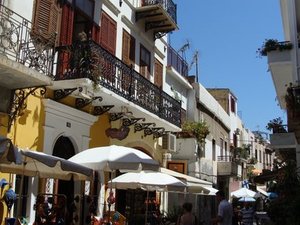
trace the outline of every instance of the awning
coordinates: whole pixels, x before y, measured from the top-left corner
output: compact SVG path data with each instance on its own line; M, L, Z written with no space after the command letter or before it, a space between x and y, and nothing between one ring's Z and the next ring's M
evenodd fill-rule
M201 179L197 178L184 174L168 169L161 167L160 170L163 173L165 173L178 178L185 182L187 186L187 191L190 193L196 194L200 194L215 195L215 194L218 190L212 187L212 183Z
M16 147L12 145L11 141L7 138L0 136L0 172L18 174L28 176L38 176L42 178L54 178L66 180L70 180L72 178L76 180L90 180L93 174L93 170L86 167L69 161L65 159L39 152L27 150L23 150Z

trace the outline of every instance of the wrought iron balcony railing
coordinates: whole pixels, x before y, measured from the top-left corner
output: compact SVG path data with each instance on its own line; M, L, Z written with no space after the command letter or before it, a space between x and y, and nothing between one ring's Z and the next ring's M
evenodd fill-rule
M172 0L143 0L142 2L142 6L157 5L157 4L161 5L166 12L168 12L169 15L176 24L177 22L177 7Z
M6 7L0 4L0 54L4 55L10 59L26 66L34 69L41 73L46 75L51 76L52 72L53 58L53 54L54 50L53 45L49 45L45 40L43 41L33 34L32 29L32 23L13 11Z
M168 66L172 66L179 74L185 77L189 76L188 75L188 63L180 56L178 52L177 52L170 46L168 46L168 51L167 60Z
M119 59L91 40L77 42L70 46L61 47L57 49L59 57L55 79L57 80L83 78L88 78L130 101L153 113L171 123L179 127L181 123L181 104L148 80L132 68L125 64Z

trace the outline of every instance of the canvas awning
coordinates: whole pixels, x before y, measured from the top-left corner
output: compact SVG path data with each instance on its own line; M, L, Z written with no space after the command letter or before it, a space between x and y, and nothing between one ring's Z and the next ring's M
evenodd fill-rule
M40 152L27 150L23 150L12 145L11 141L7 138L3 137L0 137L0 172L18 174L28 176L38 176L41 178L54 178L66 180L70 180L72 178L76 180L90 180L93 174L93 170L81 165L74 163L62 158L50 155Z
M187 192L195 194L200 194L215 195L215 194L218 190L212 187L212 183L201 179L197 178L184 174L168 169L161 167L160 170L160 172L165 173L178 178L185 182L187 186Z

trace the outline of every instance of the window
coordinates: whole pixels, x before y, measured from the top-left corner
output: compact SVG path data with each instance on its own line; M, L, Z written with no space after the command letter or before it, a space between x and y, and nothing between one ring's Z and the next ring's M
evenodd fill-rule
M128 32L123 29L123 33L122 48L122 60L128 65L135 64L135 38L128 33Z
M90 18L93 18L94 12L94 6L95 2L91 0L76 0L76 7L79 9Z
M236 113L236 105L235 107L236 103L235 100L232 95L230 98L231 110L231 112Z
M33 20L32 35L33 35L43 41L53 44L58 45L58 37L60 32L61 14L62 11L56 0L37 0L35 1L34 12Z
M224 141L221 137L220 140L220 155L222 159L223 161L224 159Z
M212 160L215 161L216 161L216 142L213 138L212 143Z
M140 47L140 73L144 76L149 79L150 77L151 58L150 52L142 45Z
M112 54L115 55L116 45L116 35L117 25L115 21L111 18L104 12L102 12L101 18L100 37L100 42L102 47L103 47L107 50Z

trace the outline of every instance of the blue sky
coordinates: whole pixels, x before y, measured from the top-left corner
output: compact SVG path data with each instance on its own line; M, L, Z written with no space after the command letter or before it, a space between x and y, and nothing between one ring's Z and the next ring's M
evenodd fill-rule
M198 49L199 55L199 80L202 85L207 88L229 88L235 95L238 99L238 112L244 123L246 128L268 132L265 127L270 120L280 117L286 122L286 116L284 111L280 109L276 100L276 95L270 72L268 72L267 57L259 58L256 51L261 46L265 39L271 38L284 41L280 9L279 0L197 0L183 1L175 0L177 7L177 22L180 30L174 32L169 36L169 40L172 46L177 50L181 48L188 40L191 48L184 53L189 64L192 60L192 56ZM190 72L196 70L194 65Z

